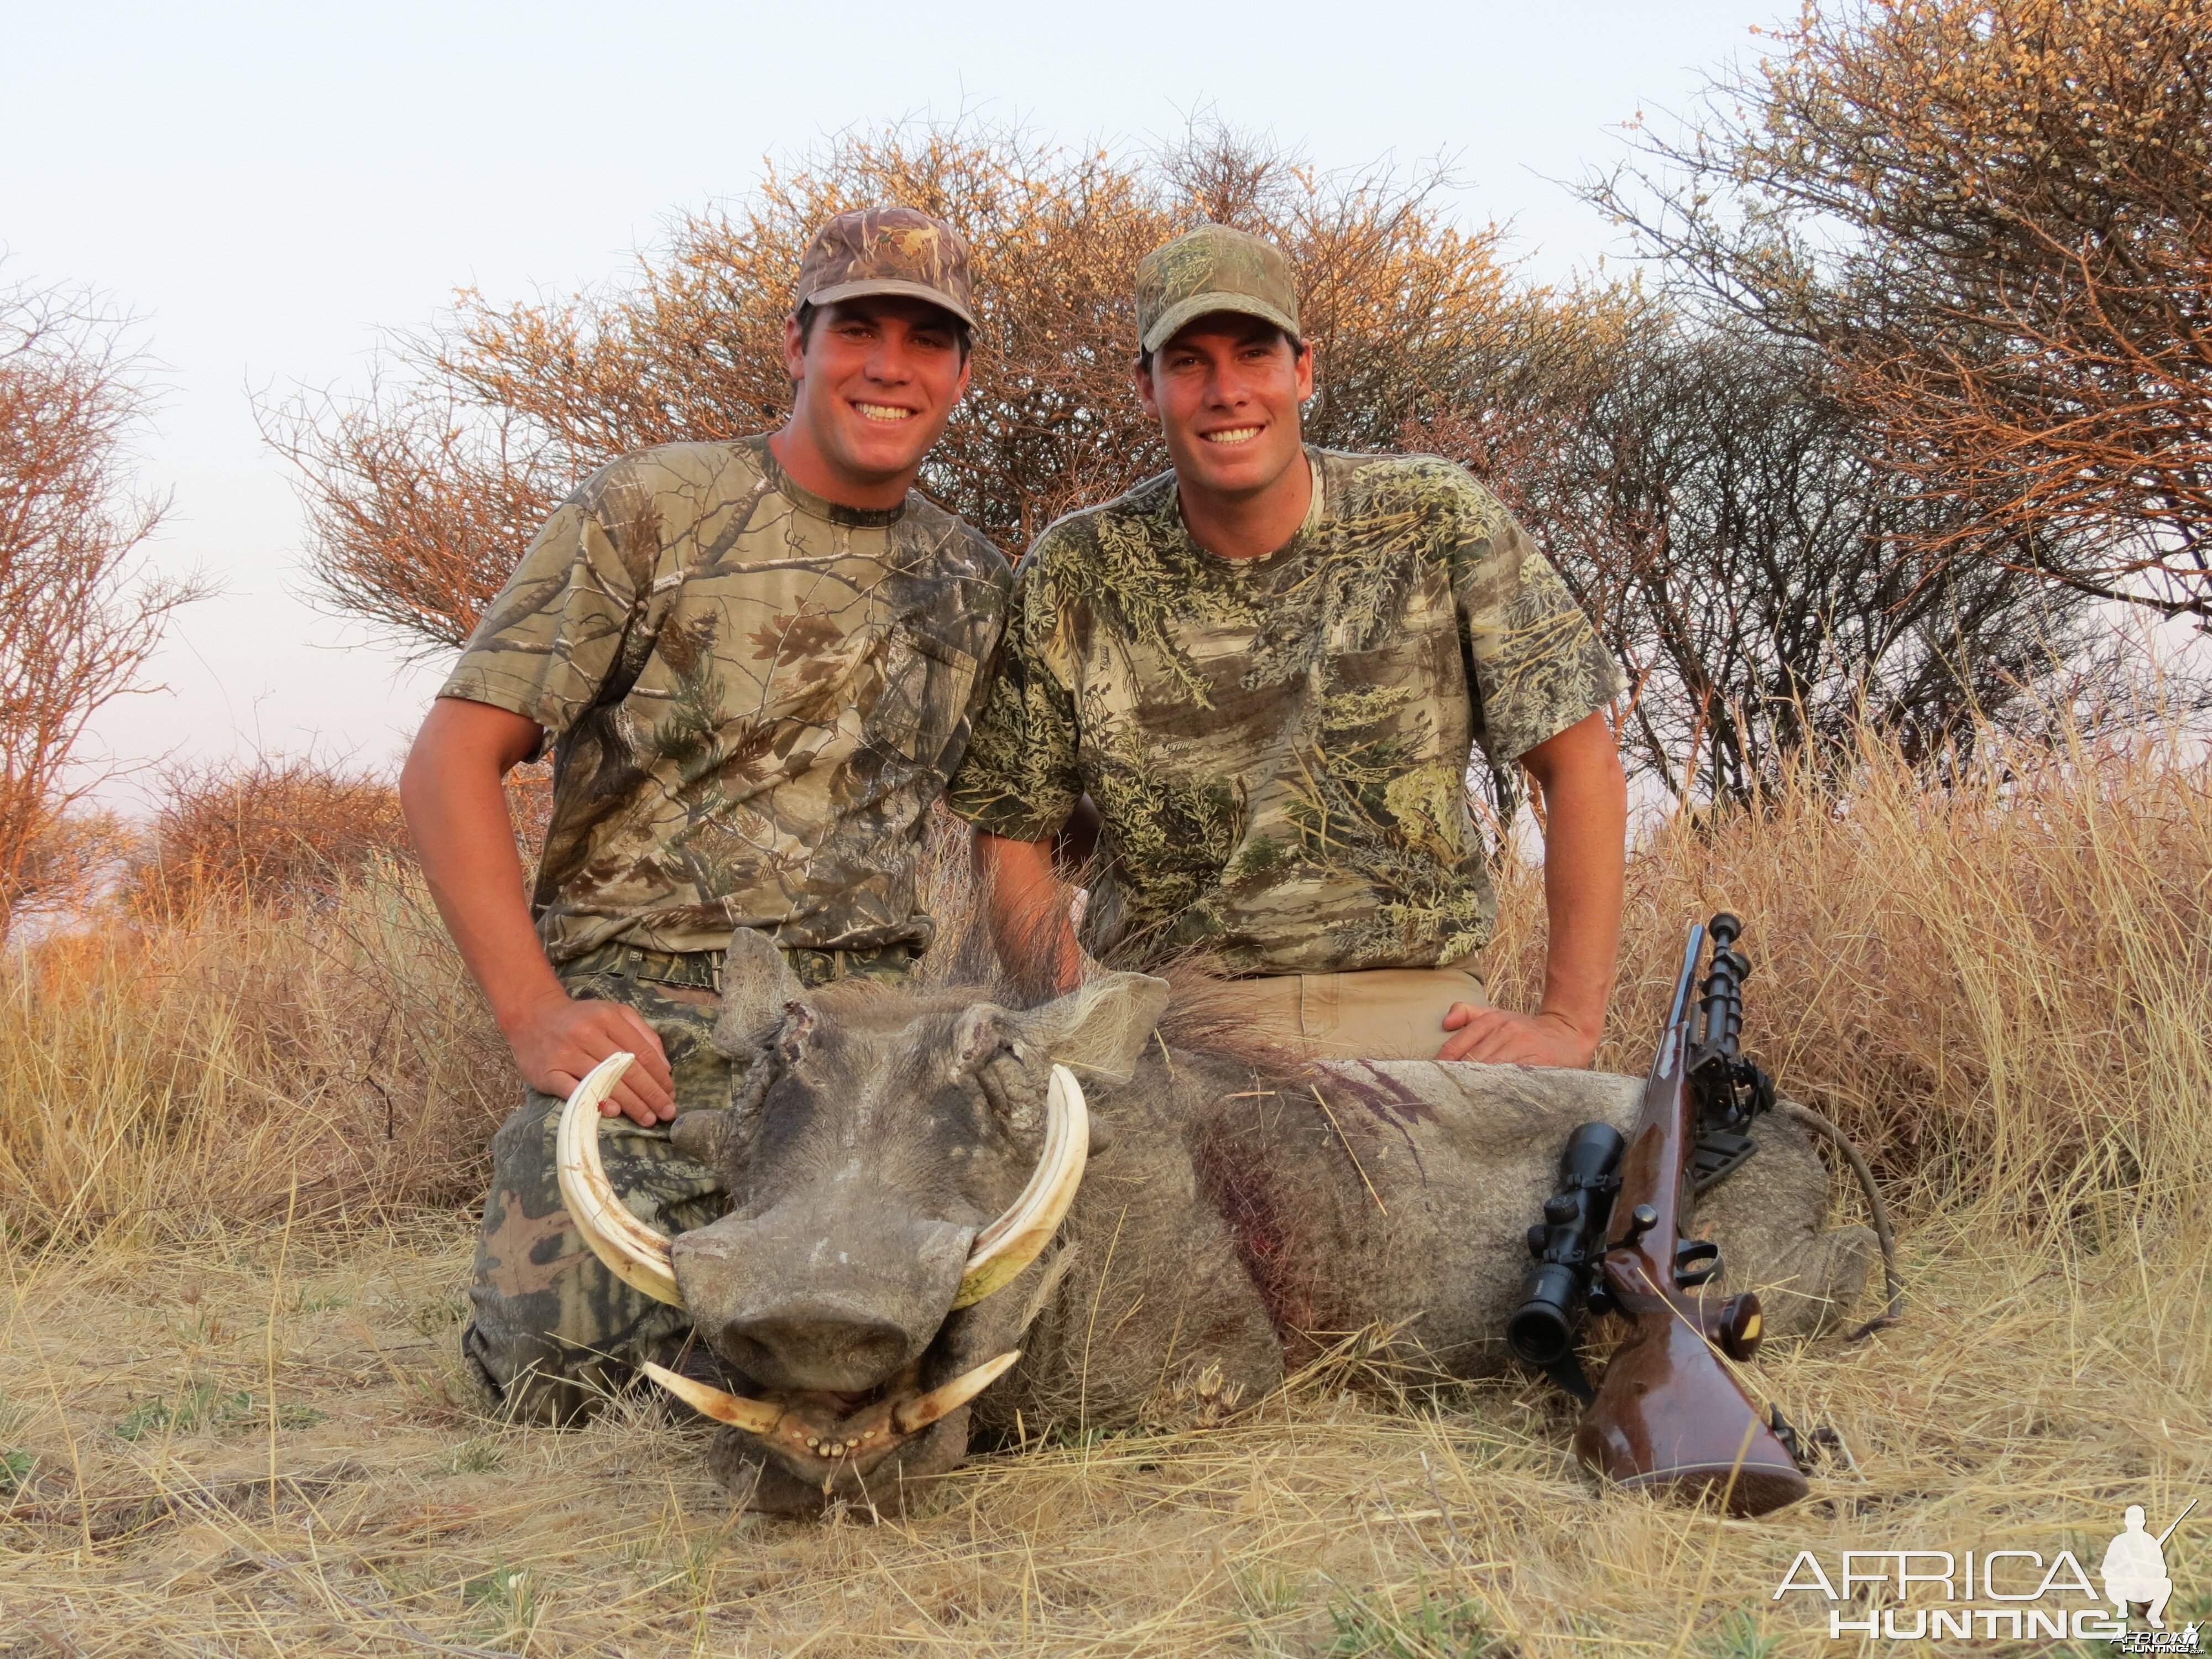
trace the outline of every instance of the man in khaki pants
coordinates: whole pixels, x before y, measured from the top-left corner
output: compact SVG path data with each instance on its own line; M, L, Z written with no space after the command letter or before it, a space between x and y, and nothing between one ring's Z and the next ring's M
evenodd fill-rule
M1023 561L989 694L947 801L974 825L1000 952L1051 987L1078 976L1083 949L1133 967L1198 950L1222 964L1254 1026L1323 1054L1589 1065L1600 1038L1619 945L1626 786L1603 708L1621 689L1616 669L1552 568L1503 507L1461 468L1433 457L1325 452L1303 444L1299 409L1315 384L1290 264L1268 243L1208 224L1149 253L1138 271L1136 391L1162 428L1174 470L1048 528ZM1498 766L1518 761L1545 799L1548 955L1544 1000L1534 1013L1490 1007L1473 966L1497 909L1463 783L1474 743ZM1051 863L1052 842L1086 793L1098 811L1103 868L1077 934Z

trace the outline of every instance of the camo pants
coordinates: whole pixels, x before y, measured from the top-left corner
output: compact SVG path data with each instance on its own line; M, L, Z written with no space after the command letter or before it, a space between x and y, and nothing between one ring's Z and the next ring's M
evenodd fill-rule
M585 1419L627 1381L641 1359L678 1366L692 1334L684 1310L652 1299L616 1279L575 1232L558 1188L555 1145L563 1099L532 1090L494 1137L492 1175L469 1294L472 1315L461 1336L465 1360L480 1386L514 1419L551 1425ZM672 957L617 946L594 952L562 970L571 997L617 1001L638 1011L660 1039L672 1073L678 1113L726 1104L738 1072L708 1041L719 1006L720 952ZM602 1119L599 1148L612 1187L639 1218L669 1236L711 1222L726 1207L720 1175L677 1152L665 1123L643 1127L624 1115ZM803 981L812 985L853 972L901 977L910 958L896 952L793 951L787 953Z

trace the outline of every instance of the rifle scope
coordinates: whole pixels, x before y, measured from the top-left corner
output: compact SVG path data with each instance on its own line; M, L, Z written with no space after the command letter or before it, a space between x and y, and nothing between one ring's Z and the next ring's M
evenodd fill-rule
M1528 1229L1528 1245L1535 1262L1524 1282L1522 1303L1506 1327L1509 1346L1516 1357L1533 1367L1546 1368L1565 1360L1572 1351L1571 1315L1587 1293L1589 1261L1602 1253L1613 1194L1619 1183L1614 1171L1626 1144L1622 1134L1607 1123L1591 1121L1575 1129L1561 1154L1559 1186L1544 1205L1544 1220Z

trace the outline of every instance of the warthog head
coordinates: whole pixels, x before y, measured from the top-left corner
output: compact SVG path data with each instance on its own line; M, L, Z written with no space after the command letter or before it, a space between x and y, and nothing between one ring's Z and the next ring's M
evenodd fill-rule
M739 929L730 950L715 1044L744 1069L729 1109L685 1113L673 1132L679 1148L723 1172L733 1206L721 1219L666 1241L632 1217L609 1188L597 1155L599 1105L621 1070L611 1060L572 1097L560 1136L562 1189L586 1240L627 1283L687 1310L702 1340L755 1390L739 1396L650 1365L649 1373L697 1409L728 1425L715 1459L732 1484L750 1484L754 1505L790 1513L818 1508L829 1494L893 1502L901 1484L952 1468L966 1452L966 1403L1015 1362L1030 1297L997 1295L1044 1251L1076 1193L1093 1136L1080 1079L1127 1079L1166 1001L1165 982L1136 975L1113 975L1037 1009L1018 1012L961 996L929 997L852 982L805 993L777 951L757 933Z

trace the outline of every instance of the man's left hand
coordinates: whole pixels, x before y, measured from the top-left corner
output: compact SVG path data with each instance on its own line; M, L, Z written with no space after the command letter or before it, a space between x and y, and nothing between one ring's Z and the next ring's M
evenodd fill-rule
M1561 1014L1541 1012L1532 1015L1495 1007L1455 1003L1441 1024L1453 1034L1436 1054L1437 1060L1467 1060L1577 1069L1588 1068L1595 1054L1597 1037L1585 1035Z

